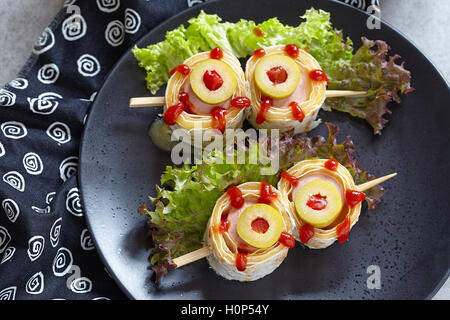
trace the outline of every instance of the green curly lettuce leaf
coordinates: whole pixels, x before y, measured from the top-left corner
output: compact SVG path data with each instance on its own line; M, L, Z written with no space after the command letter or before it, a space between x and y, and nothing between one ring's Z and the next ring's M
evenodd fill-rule
M347 89L368 91L367 97L357 98L330 98L326 100L326 106L329 108L349 113L353 116L365 119L373 128L376 134L380 134L387 121L383 116L387 114L391 114L391 110L386 105L393 100L398 103L401 101L400 96L408 93L414 90L410 85L411 79L411 75L409 71L405 69L403 63L399 65L395 62L401 57L398 55L390 56L387 61L388 52L390 48L384 41L372 41L362 37L362 45L353 56L350 61L343 63L336 68L328 68L328 75L330 79L328 89Z
M245 164L226 164L224 156L217 156L207 163L190 166L174 167L168 166L161 178L161 186L157 186L157 196L150 199L154 208L150 210L144 205L138 208L140 213L148 216L148 221L154 246L150 259L157 281L175 266L172 259L202 247L202 241L207 222L212 212L216 201L229 186L251 181L266 181L275 186L279 179L281 171L286 169L301 160L316 158L334 158L349 169L357 184L363 183L376 177L361 169L353 154L354 146L349 136L343 143L337 143L336 137L339 131L337 126L327 123L329 134L328 139L321 136L310 138L305 135L299 136L294 136L290 133L284 134L281 138L279 146L280 169L273 175L268 176L261 174L261 164L250 164L249 157L254 156L259 151L252 143L247 154ZM379 185L366 192L369 208L373 209L384 193L384 189ZM219 163L219 158L223 163Z
M231 52L239 58L249 57L256 48L293 43L306 50L317 59L329 78L329 89L366 90L370 93L362 98L332 98L326 100L326 108L346 112L353 116L365 119L372 126L375 133L379 135L387 122L384 116L392 112L386 106L391 101L400 102L400 96L413 90L410 85L411 75L402 64L397 64L398 55L388 57L389 46L384 41L371 41L364 38L362 45L355 53L352 41L348 38L344 39L342 31L336 30L332 26L328 12L311 8L300 18L305 19L296 27L283 24L275 17L258 24L253 21L242 19L236 23L224 22L218 15L202 12L196 17L189 20L187 28L182 25L176 29L168 32L164 41L142 48L134 47L132 50L141 67L147 71L146 79L148 88L153 94L168 81L170 70L192 55L218 47ZM264 32L264 37L259 37L253 32L257 26Z
M166 274L173 266L172 259L202 247L202 240L206 225L216 201L228 186L251 181L266 181L273 185L277 183L278 175L271 176L261 175L261 164L249 164L247 153L245 164L226 164L225 155L216 156L216 159L209 159L210 163L204 163L191 166L185 165L180 168L168 166L161 178L161 187L157 186L157 196L150 199L154 207L154 211L148 210L145 205L140 206L138 210L140 214L149 215L150 230L154 245L150 260L157 279ZM252 147L250 152L256 153L257 149ZM218 157L222 157L221 161L219 162Z

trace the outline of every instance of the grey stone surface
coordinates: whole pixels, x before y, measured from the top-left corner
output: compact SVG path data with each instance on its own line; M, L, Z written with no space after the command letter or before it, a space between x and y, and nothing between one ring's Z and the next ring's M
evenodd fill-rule
M389 23L405 35L419 48L426 54L442 73L447 80L450 81L450 64L447 55L450 49L450 25L448 21L450 14L450 0L380 0L380 7L381 19Z
M440 70L446 78L450 80L450 64L446 56L450 49L449 35L450 31L450 25L447 20L450 16L450 0L381 0L381 18L395 27L412 40L418 47L424 51ZM35 41L42 31L61 8L64 0L1 0L0 13L0 85L8 82L14 78L28 58ZM433 299L441 299L450 300L450 279L436 295Z
M64 0L0 0L0 86L14 79L30 55L34 44L44 28L49 24L58 11L62 8Z

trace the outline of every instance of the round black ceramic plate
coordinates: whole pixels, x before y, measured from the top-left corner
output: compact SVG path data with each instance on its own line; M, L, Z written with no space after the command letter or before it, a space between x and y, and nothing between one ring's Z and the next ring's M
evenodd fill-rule
M336 243L325 250L308 250L297 244L277 270L260 280L250 283L242 283L226 280L216 275L204 259L171 272L156 286L151 280L152 273L147 259L152 245L147 235L145 218L137 215L137 207L147 200L147 195L155 195L155 188L166 165L170 164L170 157L153 145L146 132L160 110L154 108L133 110L128 107L129 97L149 95L144 82L145 75L130 52L125 55L111 73L97 97L87 122L81 147L80 178L82 196L86 217L99 254L113 277L128 296L137 299L381 299L422 299L432 297L449 275L450 209L448 160L450 140L449 124L450 114L450 98L448 85L429 60L410 42L388 25L383 24L381 30L367 30L366 25L367 15L351 7L330 1L266 0L210 2L181 13L153 30L138 43L140 47L163 40L166 31L188 21L202 9L209 13L217 13L226 21L236 21L242 18L260 21L276 16L284 23L295 25L299 24L299 15L312 6L329 11L335 28L342 29L359 46L361 36L388 41L392 48L392 52L400 54L406 62L406 67L412 72L415 91L404 98L400 105L392 104L393 114L382 136L374 136L371 128L363 121L338 112L321 112L321 119L337 124L341 129L340 138L351 135L357 147L356 155L362 166L378 176L396 171L399 176L384 184L388 192L374 211L363 209L358 224L353 228L348 242L342 245ZM366 282L370 275L366 272L371 265L379 266L381 273L381 289L368 289ZM321 125L309 135L327 134L325 126Z

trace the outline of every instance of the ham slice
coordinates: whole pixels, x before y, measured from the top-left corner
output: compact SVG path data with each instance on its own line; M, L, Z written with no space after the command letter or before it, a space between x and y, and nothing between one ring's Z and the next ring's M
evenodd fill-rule
M238 209L231 207L228 213L228 217L227 218L230 222L230 226L228 230L228 233L233 240L237 243L239 247L246 250L250 252L257 250L258 249L250 245L242 239L239 235L237 231L237 224L240 216L243 211L248 207L257 203L256 201L252 201L246 200L243 206L239 209Z
M298 85L295 91L289 96L285 98L281 99L273 99L273 106L278 107L288 107L290 102L296 102L300 104L308 99L311 89L311 83L309 79L308 74L304 71L301 72L301 77Z
M189 79L187 79L185 84L184 85L182 90L188 94L189 96L190 102L192 103L195 114L202 115L210 115L212 109L219 106L228 109L230 105L230 103L231 97L227 100L220 104L216 104L214 105L206 103L198 98L197 96L191 88Z

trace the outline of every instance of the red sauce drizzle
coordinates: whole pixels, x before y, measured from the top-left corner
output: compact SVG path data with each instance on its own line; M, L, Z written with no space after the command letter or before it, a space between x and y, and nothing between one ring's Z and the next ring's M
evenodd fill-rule
M189 98L189 94L185 92L181 91L180 90L179 96L179 100L184 106L186 112L190 113L194 113L194 107Z
M329 170L334 171L336 171L338 167L339 164L337 160L333 158L328 160L324 163L324 167Z
M257 49L253 51L253 56L257 58L261 58L261 57L265 56L266 53L264 49L260 48L261 49Z
M269 71L266 72L266 73L271 81L275 84L277 84L284 83L286 80L288 76L287 72L283 67L279 66L271 68Z
M235 97L237 98L233 98L230 103L231 106L237 108L242 109L250 106L250 99L246 97Z
M225 218L224 220L222 216L220 227L219 225L219 231L222 233L227 232L231 224L230 221Z
M311 195L306 204L306 205L314 210L318 210L316 211L323 210L325 207L326 209L327 203L326 196L323 196L319 194L315 194L317 195Z
M227 111L225 108L221 107L216 107L212 109L211 114L213 121L213 127L218 130L222 133L224 133L226 126L226 118L225 116Z
M328 86L328 81L329 81L325 72L319 69L314 70L310 71L309 76L312 80L317 81L326 81Z
M366 199L366 195L362 192L357 191L353 190L346 190L346 201L349 206L353 208L354 207L359 203L365 200Z
M230 226L230 221L228 220L224 220L223 222L222 220L220 227L219 226L219 231L222 233L227 232Z
M184 105L183 103L179 103L177 104L172 106L167 109L163 116L164 120L167 125L173 125L175 124L177 119L184 109Z
M178 72L185 76L189 74L191 70L189 66L185 64L181 64L175 67L170 71L170 75L172 75L176 72Z
M278 241L285 246L289 248L293 248L295 245L295 241L294 237L290 234L286 232L282 232Z
M264 35L265 35L263 31L260 27L256 27L253 29L253 33L258 37L264 37Z
M223 58L223 52L221 48L217 47L213 49L212 49L210 53L210 58L214 59L218 59L219 60Z
M262 100L259 112L258 113L256 119L256 124L261 124L266 120L265 115L268 110L273 104L273 99L269 97L263 97Z
M232 186L227 189L227 193L230 198L230 200L231 204L234 208L239 209L244 205L245 199L243 198L241 190L237 187L236 186Z
M249 252L246 247L244 247L241 245L239 245L237 251L238 249L238 253L248 254Z
M348 216L346 216L345 220L340 224L338 225L336 229L338 240L339 243L341 243L345 242L348 238L350 230L350 217Z
M223 80L221 76L214 70L206 70L203 76L203 81L205 85L210 91L214 91L220 88L223 84Z
M212 231L217 233L218 232L222 233L227 232L231 224L229 220L228 219L228 212L224 212L221 216L221 221L220 225L215 225L210 228L209 232L211 235L211 228L212 230Z
M270 226L269 224L265 219L261 218L256 218L258 219L253 220L251 224L251 226L252 230L258 233L264 233L268 230Z
M297 178L286 171L283 171L281 174L281 178L282 178L290 182L291 185L295 187L296 186L298 185L298 178Z
M247 264L247 253L245 252L238 252L236 256L236 260L235 262L237 269L237 270L242 272L246 270Z
M314 227L308 224L303 224L299 229L299 237L301 242L306 244L314 235L315 232Z
M296 119L300 122L304 121L305 115L302 109L298 103L294 101L293 101L289 103L289 105L291 108L293 116Z
M297 45L294 44L290 44L285 46L284 50L288 56L289 55L292 58L296 59L299 55L299 49Z
M277 196L276 192L272 190L272 188L270 184L264 181L262 182L261 183L260 196L258 202L259 203L263 203L268 204L270 205L272 200L276 198Z

